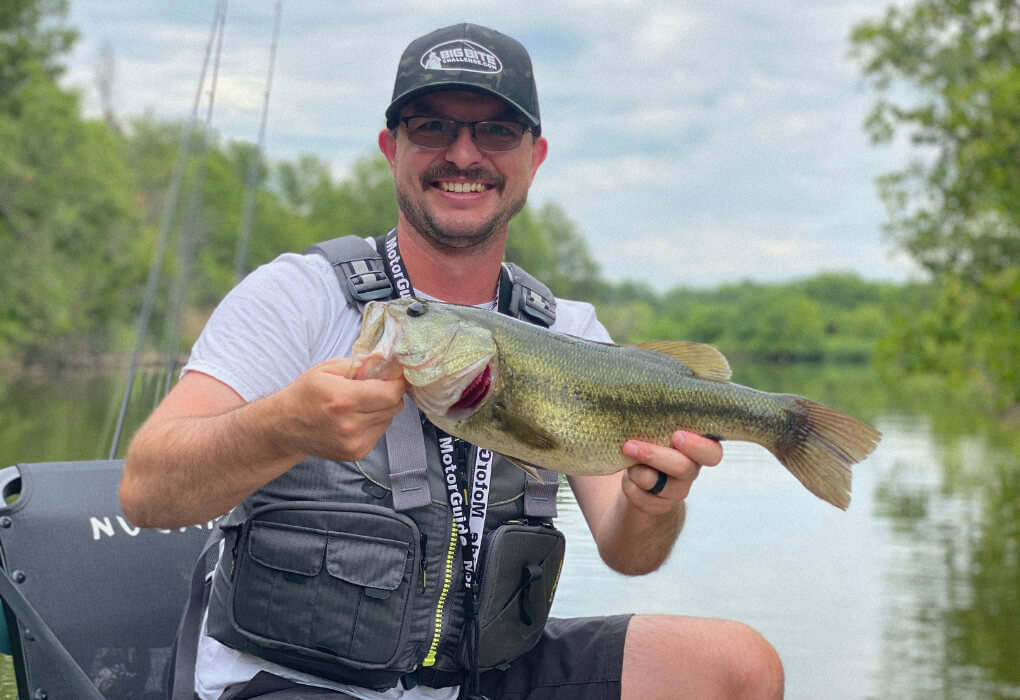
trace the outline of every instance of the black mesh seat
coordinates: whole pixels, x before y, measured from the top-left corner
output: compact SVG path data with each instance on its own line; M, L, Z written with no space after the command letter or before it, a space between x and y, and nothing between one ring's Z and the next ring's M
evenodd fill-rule
M121 460L24 464L0 470L0 488L5 499L0 511L0 561L6 574L3 588L4 609L20 699L58 700L83 697L82 672L107 700L163 698L162 679L187 595L195 561L213 525L173 530L140 530L129 523L119 508L118 487L122 471Z

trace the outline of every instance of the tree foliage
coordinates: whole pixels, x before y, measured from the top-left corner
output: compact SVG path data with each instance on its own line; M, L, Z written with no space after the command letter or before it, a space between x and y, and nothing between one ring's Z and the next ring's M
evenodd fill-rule
M374 235L390 230L397 218L391 172L379 153L358 159L340 176L319 158L307 155L285 162L267 162L250 143L222 143L216 133L195 133L183 124L161 122L149 116L128 120L82 119L78 97L57 84L62 59L75 35L63 25L65 4L57 0L14 0L0 8L0 52L6 59L0 72L0 359L51 360L104 352L122 352L133 343L132 333L160 233L166 233L170 244L152 328L159 346L185 349L200 329L203 318L236 281L235 264L251 173L255 172L255 213L245 270L321 240L345 234ZM677 289L661 295L642 282L607 283L581 232L558 204L528 205L511 223L506 256L545 282L560 296L592 301L614 338L621 342L654 339L689 339L713 343L729 354L780 360L867 360L895 310L903 290L845 275L827 275L784 285L732 284L712 290ZM193 310L181 319L173 309ZM168 201L176 189L179 201Z
M916 148L917 156L906 170L882 177L879 187L890 214L888 229L896 241L932 274L937 291L931 308L919 312L895 338L902 355L894 364L989 382L1001 403L1020 402L1020 390L1015 369L1020 362L1016 342L1000 342L1003 337L1016 338L1020 312L1015 283L1020 260L1020 5L1014 0L920 0L909 5L889 7L883 18L856 26L851 38L855 54L880 95L866 125L875 142L883 143L905 135Z
M4 4L0 17L0 182L0 355L15 348L23 352L75 352L110 332L108 309L132 306L127 290L138 274L134 256L144 239L140 217L131 193L130 175L120 154L121 143L103 125L80 120L77 96L58 87L59 58L71 45L74 34L61 26L64 3L19 1ZM60 340L74 337L79 342L61 346Z

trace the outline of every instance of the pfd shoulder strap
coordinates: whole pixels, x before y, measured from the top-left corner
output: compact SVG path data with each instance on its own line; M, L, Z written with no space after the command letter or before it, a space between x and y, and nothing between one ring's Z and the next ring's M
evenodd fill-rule
M385 270L381 255L363 238L353 235L336 238L318 243L305 250L306 254L319 254L326 258L334 269L341 289L348 302L360 310L370 301L392 298L394 290Z
M526 320L550 328L556 320L556 300L550 289L544 284L514 263L507 262L502 265L499 294L500 312L522 320Z

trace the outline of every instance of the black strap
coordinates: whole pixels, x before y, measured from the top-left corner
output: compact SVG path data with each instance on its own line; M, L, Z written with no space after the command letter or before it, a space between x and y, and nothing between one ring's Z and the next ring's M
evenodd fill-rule
M85 700L104 700L102 695L32 605L22 593L6 571L0 568L0 596L17 617L23 626L31 630L36 642L52 654L64 669L64 680L70 687L73 697Z
M319 254L326 258L333 267L341 289L350 304L362 309L367 302L371 301L391 298L394 294L394 289L386 272L382 257L365 239L351 235L336 238L318 243L305 250L306 254Z
M499 312L546 327L551 327L556 319L556 299L549 288L514 263L503 263L501 270L499 296Z
M197 560L192 573L189 598L179 626L172 658L172 666L170 670L170 700L194 700L194 683L198 644L204 612L207 607L211 585L211 580L206 571L207 555L224 537L224 531L218 526L213 528Z

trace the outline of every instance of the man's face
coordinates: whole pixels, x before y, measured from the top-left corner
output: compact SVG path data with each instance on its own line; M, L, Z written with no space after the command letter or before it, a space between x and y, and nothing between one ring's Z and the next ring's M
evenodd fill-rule
M434 246L466 248L479 245L506 231L509 220L523 208L532 179L548 150L544 138L533 140L531 133L526 131L519 147L508 151L483 151L475 144L469 127L461 127L453 143L446 148L428 148L411 143L408 139L405 125L401 122L394 133L385 129L380 135L379 144L391 167L401 218ZM443 91L428 94L405 105L400 117L421 116L445 118L463 122L490 120L526 121L514 110L498 98L471 92Z

